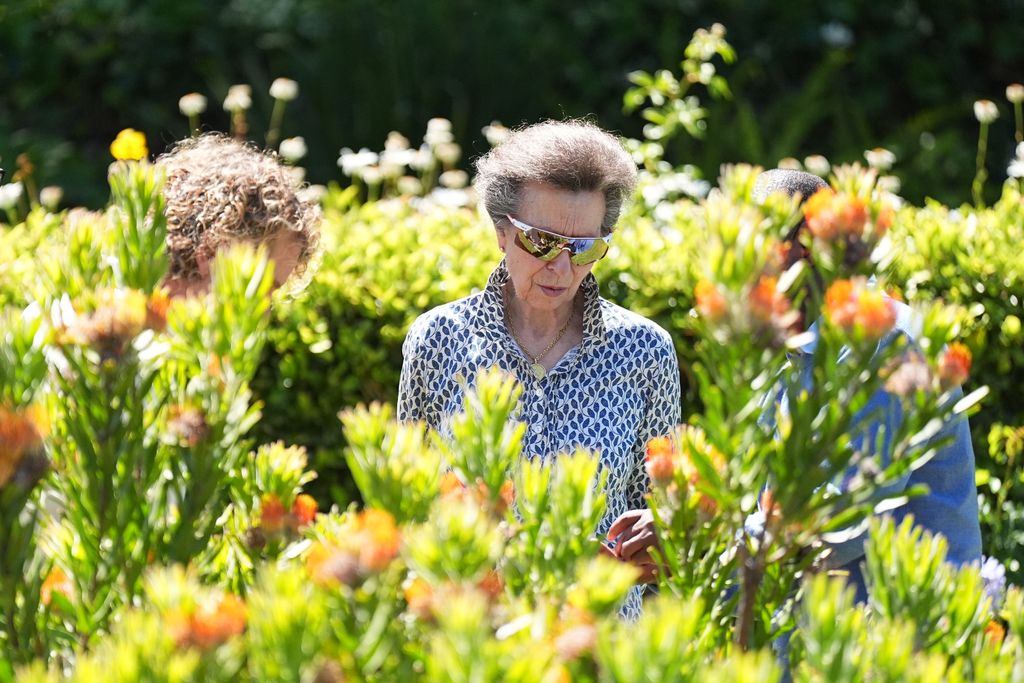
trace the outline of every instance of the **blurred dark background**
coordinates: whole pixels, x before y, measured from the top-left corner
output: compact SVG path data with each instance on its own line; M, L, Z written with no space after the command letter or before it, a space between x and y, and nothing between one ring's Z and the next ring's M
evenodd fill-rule
M1002 112L990 135L988 194L994 199L1013 151L1013 113L1003 94L1007 84L1024 81L1024 0L943 0L842 0L780 3L775 0L595 0L579 4L541 0L500 3L465 0L16 0L0 3L0 163L10 169L17 154L27 153L34 164L37 185L57 184L65 187L65 204L103 205L108 195L103 178L111 139L125 126L145 131L153 154L189 131L177 104L179 96L196 90L210 99L202 127L227 131L229 118L220 105L230 84L247 83L253 87L252 138L261 142L273 103L266 91L275 76L297 80L301 93L285 113L283 136L304 135L310 151L304 162L311 183L343 178L335 163L341 147L381 149L388 131L397 129L418 144L429 117L449 117L467 160L488 148L480 129L496 118L509 126L546 117L592 114L605 126L639 138L643 120L621 111L628 71L668 68L678 73L683 49L696 28L723 22L739 60L720 69L733 88L733 100L714 100L699 92L710 111L706 140L675 139L666 156L675 163L694 163L713 179L721 162L747 161L773 165L781 157L821 153L834 162L861 160L864 149L882 145L896 152L904 196L917 203L930 196L955 204L969 199L978 137L971 104L980 97L994 100Z

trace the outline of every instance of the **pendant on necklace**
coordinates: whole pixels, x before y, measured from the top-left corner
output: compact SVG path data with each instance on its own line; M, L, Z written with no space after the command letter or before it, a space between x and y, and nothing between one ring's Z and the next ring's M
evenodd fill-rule
M533 374L537 380L542 380L545 376L547 371L545 367L538 362L536 362L531 365L531 370Z

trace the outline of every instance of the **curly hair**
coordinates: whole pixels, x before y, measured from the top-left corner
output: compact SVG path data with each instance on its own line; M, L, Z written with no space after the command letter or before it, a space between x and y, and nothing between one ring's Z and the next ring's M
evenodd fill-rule
M220 247L236 242L269 243L287 231L295 236L300 247L294 277L303 274L318 246L319 207L300 198L288 171L272 153L261 152L255 147L220 134L207 134L179 142L172 150L160 156L155 162L166 172L164 191L169 265L168 276L185 280L199 278L198 254L211 260Z
M496 225L507 214L517 214L522 187L529 182L542 183L573 192L601 192L605 199L605 215L602 222L602 234L610 234L620 214L624 200L636 185L637 169L630 155L614 136L586 120L549 121L518 128L508 139L477 160L475 186L487 212Z

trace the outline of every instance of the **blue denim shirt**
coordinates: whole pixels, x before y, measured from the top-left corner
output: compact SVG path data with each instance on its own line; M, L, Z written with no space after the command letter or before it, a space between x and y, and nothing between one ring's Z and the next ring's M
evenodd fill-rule
M928 493L911 499L884 514L891 516L897 524L907 515L912 515L917 525L933 533L942 534L948 542L948 561L958 565L981 560L981 539L975 477L975 461L968 420L962 416L949 421L937 438L952 436L951 440L920 468L908 472L895 482L881 490L882 494L898 493L921 483L927 487ZM884 390L878 390L858 414L855 424L870 416L875 421L859 431L852 445L860 451L877 442L878 431L884 422L886 426L881 452L875 454L881 467L887 466L891 458L891 435L902 419L901 402ZM866 532L830 546L829 566L848 574L848 583L856 588L858 601L866 601L867 595L862 568L866 536ZM883 344L902 334L913 344L916 335L912 309L902 303L893 301L897 314L895 329ZM793 355L793 362L803 366L806 371L804 382L810 383L811 360L817 348L817 322L810 328L813 338ZM849 485L853 471L834 484L842 490ZM780 396L781 410L787 410L788 397ZM962 395L962 390L957 388L954 401Z

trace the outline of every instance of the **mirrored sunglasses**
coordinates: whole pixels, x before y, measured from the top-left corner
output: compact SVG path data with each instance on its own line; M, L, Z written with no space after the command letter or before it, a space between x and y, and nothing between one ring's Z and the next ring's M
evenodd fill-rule
M528 225L506 214L506 219L518 230L514 243L531 255L543 261L552 261L564 250L569 251L571 264L584 265L594 263L604 257L608 251L611 235L595 238L582 238L565 236Z

